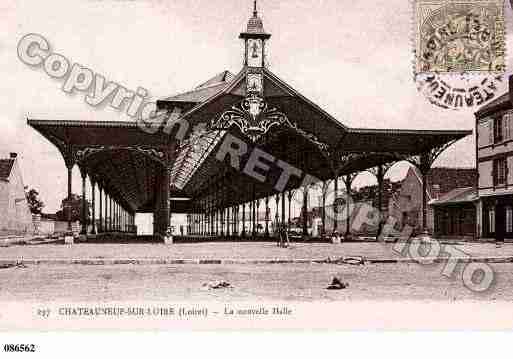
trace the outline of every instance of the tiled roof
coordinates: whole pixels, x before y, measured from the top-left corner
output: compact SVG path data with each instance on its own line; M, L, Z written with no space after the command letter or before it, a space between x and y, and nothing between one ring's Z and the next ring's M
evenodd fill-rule
M208 87L215 85L218 85L223 83L225 84L231 81L235 76L234 74L229 71L225 70L207 81L196 87L196 89L198 89Z
M457 188L443 195L439 198L430 202L430 204L436 206L441 205L445 205L461 203L465 203L472 202L478 199L477 190L473 187L466 187L464 188Z
M456 188L471 187L475 186L477 182L477 170L474 168L457 168L435 167L431 169L428 175L428 187L431 191L434 185L440 185L440 194L444 194L449 192Z
M200 103L205 101L222 90L234 77L234 75L228 71L223 71L207 81L203 83L193 90L173 96L164 99L163 101L178 102L183 102Z
M435 197L433 191L433 185L439 185L439 194L446 194L457 188L472 187L476 185L478 175L476 168L459 168L437 167L433 167L430 171L427 177L427 182L428 194L431 198ZM413 166L413 168L417 173L419 180L422 178L417 168Z
M1 179L5 180L9 178L13 167L14 161L14 159L0 159L0 179Z
M504 107L511 107L510 97L509 92L506 92L506 93L500 96L494 100L481 107L476 113L479 116L483 115L495 109L498 109Z

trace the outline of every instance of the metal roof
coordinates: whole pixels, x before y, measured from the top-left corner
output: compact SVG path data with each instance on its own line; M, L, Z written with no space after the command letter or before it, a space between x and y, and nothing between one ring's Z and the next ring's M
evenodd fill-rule
M180 147L178 156L171 171L171 184L182 191L185 186L211 152L226 133L226 131L219 130L211 131L203 130L195 133Z
M463 188L457 188L443 195L439 198L428 203L433 206L439 206L457 204L466 203L470 203L475 201L479 199L476 188L472 187L467 187Z

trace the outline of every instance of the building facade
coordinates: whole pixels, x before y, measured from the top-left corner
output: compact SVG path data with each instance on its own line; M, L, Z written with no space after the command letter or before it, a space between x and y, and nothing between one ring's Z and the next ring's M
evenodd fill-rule
M5 159L0 159L0 235L13 234L21 234L33 232L32 217L25 194L25 189L20 169L18 165L17 153L11 153L9 158Z
M476 187L468 187L466 188L457 188L433 201L430 204L434 214L434 235L438 238L455 238L476 239L478 235L477 220L477 209L479 205Z
M476 154L479 174L478 193L479 198L478 217L479 235L483 238L495 238L499 240L506 238L513 238L513 171L510 170L513 166L513 110L510 98L512 93L511 78L509 92L483 107L476 114Z
M390 198L389 205L389 212L391 216L395 218L401 227L408 225L418 232L422 222L422 176L416 168L411 167L408 171L406 176L401 183L401 188ZM427 219L427 228L430 233L436 233L435 226L435 212L433 207L433 203L458 188L463 188L474 187L477 180L477 171L472 168L456 168L436 167L431 169L427 177L427 189L426 194L429 204L426 215Z

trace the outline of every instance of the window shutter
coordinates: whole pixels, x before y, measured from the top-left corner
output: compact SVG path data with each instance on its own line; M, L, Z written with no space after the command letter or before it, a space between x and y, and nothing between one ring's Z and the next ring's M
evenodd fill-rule
M511 115L509 112L508 115L506 118L506 130L508 134L506 139L508 139L508 141L511 137Z
M492 169L491 173L492 179L493 187L495 190L495 187L497 183L497 177L496 175L497 163L495 159L492 164Z
M505 114L503 117L503 140L508 140L510 136L509 130L510 124L509 126L510 114Z
M506 157L504 161L504 163L505 169L504 167L505 175L505 187L507 190L509 178L509 170L508 161L508 157Z
M493 119L490 119L489 122L488 126L489 132L489 144L493 144L494 142L494 128L493 123L494 123Z

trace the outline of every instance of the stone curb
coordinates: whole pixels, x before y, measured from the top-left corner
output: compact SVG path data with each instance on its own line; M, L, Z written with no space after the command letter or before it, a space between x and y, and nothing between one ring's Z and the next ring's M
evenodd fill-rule
M97 265L228 265L283 264L352 264L344 262L345 259L354 259L359 257L347 257L349 258L336 259L332 260L328 259L225 259L122 259L50 259L6 260L0 260L0 267L4 267L16 265L86 265L94 266ZM364 264L429 264L444 263L449 261L449 257L430 259L426 259L421 262L408 258L385 258L381 259L363 258L360 257ZM463 263L513 263L513 257L462 257L450 259Z
M447 257L435 258L429 258L416 260L411 258L382 259L365 259L365 263L374 264L388 264L386 263L395 264L399 263L412 264L430 264L445 263L449 261L449 260L464 263L513 263L513 259L512 255L507 257L457 257L451 258Z

